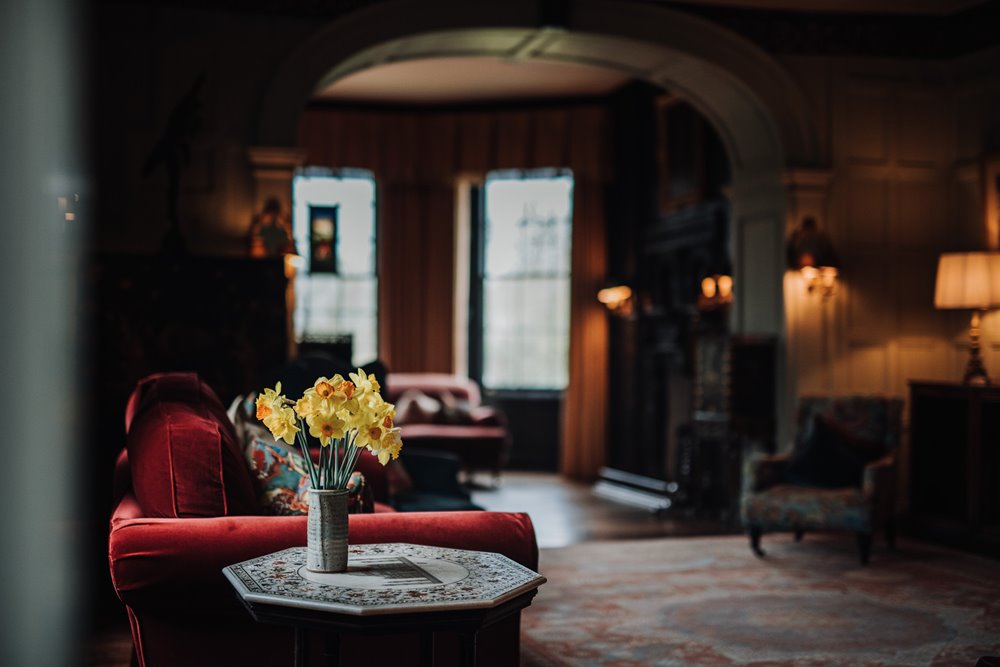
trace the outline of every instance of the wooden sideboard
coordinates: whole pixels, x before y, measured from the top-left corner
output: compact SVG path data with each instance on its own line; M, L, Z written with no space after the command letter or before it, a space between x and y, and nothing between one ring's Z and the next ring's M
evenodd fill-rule
M971 386L948 383L910 382L910 421L909 512L906 523L913 534L965 548L1000 556L1000 386Z

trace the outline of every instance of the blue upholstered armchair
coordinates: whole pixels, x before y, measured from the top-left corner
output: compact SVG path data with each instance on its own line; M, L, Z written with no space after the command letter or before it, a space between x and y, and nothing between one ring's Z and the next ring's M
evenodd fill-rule
M845 530L857 533L861 563L866 564L869 559L873 535L877 529L884 528L890 548L894 548L893 506L895 475L895 451L900 440L902 399L865 396L836 397L802 397L798 405L796 438L792 452L778 455L759 455L747 461L744 469L741 517L755 555L764 556L760 542L763 532L790 531L800 541L807 530Z

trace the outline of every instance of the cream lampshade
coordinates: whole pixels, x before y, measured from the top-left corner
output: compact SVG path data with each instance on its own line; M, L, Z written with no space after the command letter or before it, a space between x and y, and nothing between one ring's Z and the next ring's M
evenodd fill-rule
M934 299L935 307L941 309L973 309L970 330L970 358L962 381L967 384L990 384L989 378L981 359L979 341L981 312L1000 305L1000 252L967 252L963 253L945 253L940 256L937 273Z

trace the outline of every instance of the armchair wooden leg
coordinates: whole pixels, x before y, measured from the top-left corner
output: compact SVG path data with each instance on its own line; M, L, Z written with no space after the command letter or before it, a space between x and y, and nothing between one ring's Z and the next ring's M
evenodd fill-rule
M872 542L872 534L859 532L857 535L858 547L861 565L865 565L869 564Z
M760 542L762 534L762 527L752 525L748 528L751 545L751 548L755 555L759 557L764 557L765 553L760 546Z
M896 546L896 530L894 518L889 518L886 522L884 527L886 539L890 550L895 552Z
M794 536L795 542L801 542L802 539L805 533L804 529L798 528L794 528Z

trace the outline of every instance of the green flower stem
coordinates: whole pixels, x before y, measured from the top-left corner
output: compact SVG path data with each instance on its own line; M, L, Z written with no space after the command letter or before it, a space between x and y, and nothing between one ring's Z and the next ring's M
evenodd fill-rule
M340 480L340 453L341 439L338 439L331 442L331 446L335 447L334 452L333 477L335 488L343 488L339 482Z
M297 434L297 439L301 450L305 460L305 464L310 477L312 488L319 489L319 479L311 458L305 434L306 424L300 417L299 422L299 430Z
M338 488L336 484L336 479L334 475L334 465L337 457L335 441L332 441L323 449L328 450L327 453L325 469L325 480L327 489L334 489Z
M327 489L327 481L326 468L327 448L321 446L320 450L319 465L319 478L320 484L319 488L323 489Z
M360 455L360 450L355 445L357 431L351 432L350 443L345 436L345 457L350 462L345 466L345 470L342 481L343 487L341 488L346 488L346 484L355 466Z

